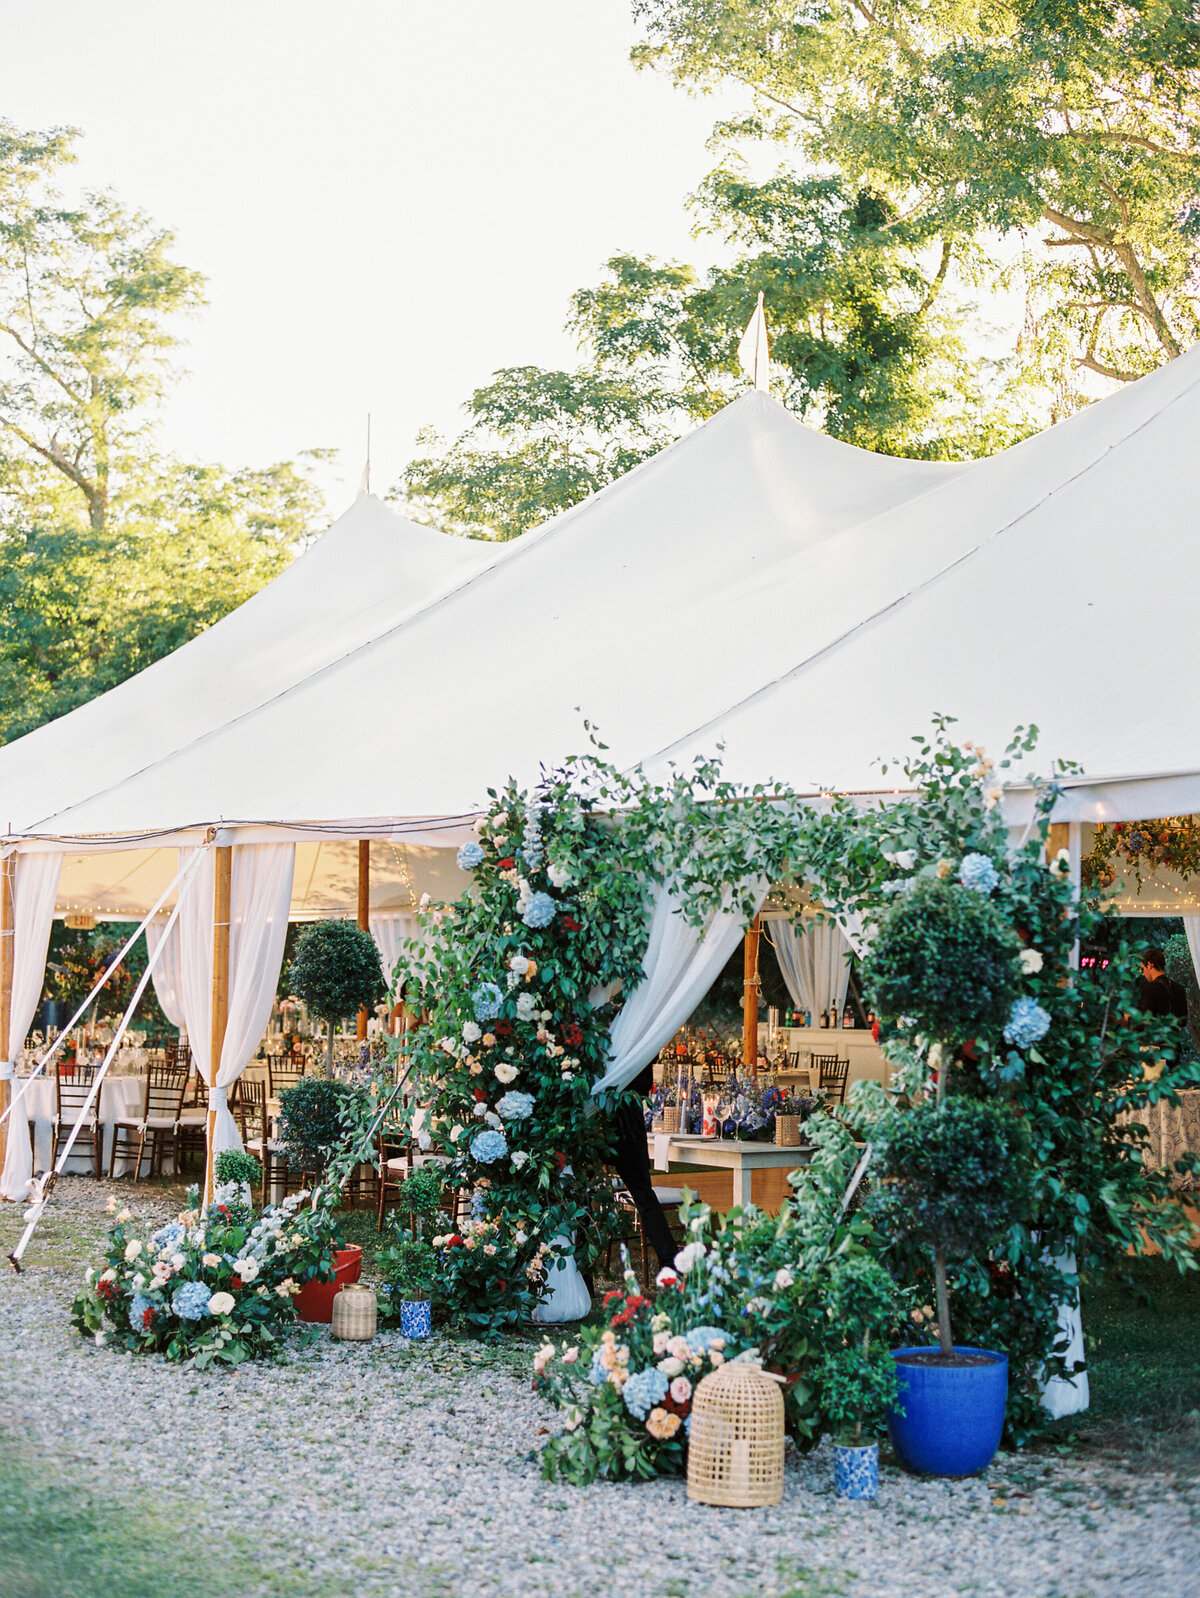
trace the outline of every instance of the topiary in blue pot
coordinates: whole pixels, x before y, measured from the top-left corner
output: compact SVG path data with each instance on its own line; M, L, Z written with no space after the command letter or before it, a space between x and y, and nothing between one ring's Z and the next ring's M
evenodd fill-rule
M1002 1353L956 1344L952 1353L964 1362L950 1364L937 1348L927 1346L894 1350L899 1386L899 1407L888 1417L888 1435L901 1462L908 1470L921 1474L952 1477L967 1476L983 1470L995 1455L1003 1430L1007 1395L1008 1357Z

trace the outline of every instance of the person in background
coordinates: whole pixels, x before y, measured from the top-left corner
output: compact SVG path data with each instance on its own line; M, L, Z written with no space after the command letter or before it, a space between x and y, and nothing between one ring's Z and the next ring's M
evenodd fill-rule
M1144 951L1141 964L1142 981L1138 993L1138 1008L1157 1016L1171 1016L1186 1024L1188 1013L1187 995L1182 986L1167 976L1165 956L1162 948L1152 947Z
M609 1162L615 1168L639 1213L645 1233L661 1267L671 1266L677 1249L664 1212L653 1188L642 1099L649 1095L653 1085L653 1066L648 1064L629 1086L642 1097L623 1100L613 1116L613 1153Z

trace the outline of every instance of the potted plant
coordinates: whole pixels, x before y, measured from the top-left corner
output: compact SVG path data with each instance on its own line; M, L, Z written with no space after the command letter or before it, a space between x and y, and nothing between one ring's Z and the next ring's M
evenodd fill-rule
M313 1200L296 1211L291 1224L291 1238L294 1258L293 1275L301 1285L294 1301L297 1317L302 1321L315 1324L331 1324L334 1298L341 1287L357 1282L361 1274L362 1250L360 1246L341 1247L340 1228L333 1207L337 1193L331 1189L320 1189L313 1196Z
M1012 1111L995 1102L950 1095L954 1056L977 1036L1002 1033L1020 985L1020 943L987 895L999 877L987 856L971 854L963 861L959 881L921 880L884 915L864 969L870 999L879 1016L925 1042L934 1094L893 1110L874 1131L876 1191L869 1212L883 1234L899 1245L914 1244L932 1258L939 1346L895 1350L903 1414L897 1409L888 1425L893 1445L906 1466L922 1473L957 1476L975 1473L989 1464L1002 1434L1007 1394L1007 1356L1001 1352L957 1345L953 1342L947 1275L949 1258L982 1258L1027 1211L1030 1179L1028 1129Z
M233 1197L232 1189L236 1189L236 1203L249 1214L252 1204L252 1189L262 1183L262 1167L259 1161L242 1150L227 1149L217 1153L214 1169L217 1201L223 1201L223 1189L229 1191L224 1200L227 1204Z
M830 1263L826 1289L829 1318L841 1339L826 1346L813 1372L813 1384L834 1439L835 1495L862 1501L876 1498L878 1490L878 1440L898 1406L899 1383L897 1366L889 1350L889 1336L899 1317L899 1292L893 1280L878 1262L864 1254L851 1254Z
M443 1179L437 1166L422 1166L415 1168L398 1189L397 1200L397 1216L409 1216L411 1230L414 1237L423 1237L426 1232L426 1223L438 1212L442 1200Z
M399 1303L400 1331L408 1339L423 1339L431 1336L432 1320L432 1300L436 1277L436 1256L432 1246L421 1237L402 1237L384 1253L381 1262L392 1303Z
M314 921L298 938L295 955L288 974L288 987L327 1028L326 1075L332 1075L335 1030L339 1021L365 1008L371 1008L388 993L377 948L370 934L348 919Z

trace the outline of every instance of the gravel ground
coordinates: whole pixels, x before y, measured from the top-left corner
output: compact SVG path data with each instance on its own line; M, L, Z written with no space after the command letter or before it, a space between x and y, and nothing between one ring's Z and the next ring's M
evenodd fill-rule
M829 1444L807 1457L789 1456L784 1501L777 1509L738 1512L689 1505L681 1481L574 1489L541 1481L533 1454L552 1419L528 1388L529 1345L490 1351L444 1338L413 1346L387 1332L368 1345L319 1342L279 1366L248 1366L233 1374L202 1375L86 1345L67 1325L66 1310L92 1240L102 1232L104 1191L85 1178L63 1181L23 1275L0 1277L0 1426L44 1459L46 1471L81 1471L119 1505L158 1504L198 1541L226 1550L225 1573L209 1579L213 1598L343 1594L428 1598L599 1598L773 1598L987 1595L1086 1598L1142 1588L1160 1598L1200 1594L1200 1478L1191 1474L1144 1474L1076 1457L1006 1456L983 1477L959 1483L919 1480L885 1467L876 1505L851 1505L834 1499ZM12 1238L19 1218L6 1206L0 1236Z

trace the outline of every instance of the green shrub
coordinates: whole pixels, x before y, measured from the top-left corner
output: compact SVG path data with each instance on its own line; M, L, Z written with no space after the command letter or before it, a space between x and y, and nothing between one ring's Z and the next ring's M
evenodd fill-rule
M397 1198L397 1216L410 1215L417 1217L419 1231L423 1221L437 1212L441 1203L443 1184L442 1175L433 1167L418 1167L406 1179L400 1187Z
M262 1166L256 1158L242 1150L223 1150L216 1157L214 1168L215 1183L219 1186L234 1184L246 1184L253 1188L259 1185L262 1179Z
M297 940L295 956L287 975L291 990L328 1029L327 1064L332 1069L334 1032L339 1021L379 1002L387 993L377 948L369 933L350 920L324 920L310 924Z
M864 984L871 1003L882 1019L893 1023L903 1016L913 1019L915 1031L935 1040L959 1042L1003 1029L1020 985L1020 943L987 896L956 883L922 879L884 914L864 968Z
M398 1308L399 1302L428 1300L433 1297L437 1278L437 1257L432 1247L422 1239L401 1236L380 1254L379 1266L384 1282L390 1290L391 1308Z
M292 1169L321 1173L342 1144L344 1135L342 1120L343 1110L356 1091L352 1085L325 1078L303 1077L279 1094L280 1109L278 1132L281 1156Z

